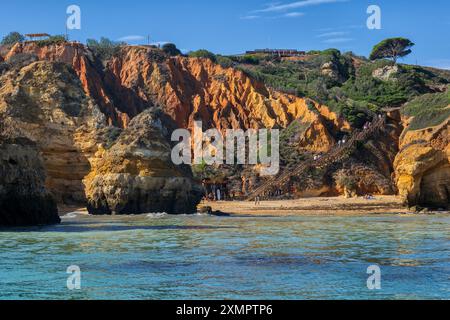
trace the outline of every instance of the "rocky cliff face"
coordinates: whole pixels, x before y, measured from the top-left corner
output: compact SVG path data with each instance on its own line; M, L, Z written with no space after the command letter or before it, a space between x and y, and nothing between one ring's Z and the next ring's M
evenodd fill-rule
M308 100L276 92L269 89L263 84L251 79L242 72L232 68L226 69L208 59L179 57L166 59L160 57L154 58L155 53L151 49L136 47L131 47L123 50L121 56L113 58L107 65L109 72L106 78L107 87L113 88L119 105L135 107L127 112L131 118L150 102L164 106L164 110L181 128L192 128L194 120L202 120L206 128L216 128L220 130L230 129L267 128L285 128L295 119L300 119L305 123L311 124L311 135L327 135L328 131L323 122L328 121L332 130L349 129L348 124L326 108L311 102L311 106L307 105ZM333 143L332 138L325 137L326 143Z
M159 145L167 146L167 140L158 131L158 127L152 127L157 121L145 123L151 127L146 130L133 126L134 131L122 134L122 129L107 124L107 114L103 114L93 98L86 95L86 88L71 66L65 63L42 61L13 65L10 56L6 61L12 64L0 77L0 112L3 135L14 138L25 138L35 143L38 151L42 156L42 163L46 177L45 187L58 203L84 205L89 202L91 213L125 213L129 214L160 211L166 208L172 213L192 213L198 201L198 194L188 172L180 170L171 165L171 161L159 162L155 161L160 152ZM98 199L93 195L101 193L96 188L102 189L101 194L109 199L118 194L128 194L128 196L116 198L114 203L108 202L109 211L99 205ZM113 174L119 175L116 186L111 183ZM97 164L101 162L112 171L108 173ZM115 189L109 194L105 191L108 187ZM92 183L91 176L98 184ZM123 183L125 175L128 183ZM174 201L173 196L179 197Z
M40 47L35 44L16 44L4 58L8 59L20 53L34 54L41 60L64 62L71 65L79 77L86 94L94 100L106 116L109 123L123 128L127 127L130 120L143 111L155 105L162 105L165 111L180 128L193 128L194 120L202 120L205 128L230 129L269 128L285 128L296 118L310 127L303 138L303 143L306 147L328 150L335 142L333 133L350 130L350 125L326 107L308 100L270 90L263 84L250 78L240 71L232 68L224 68L208 59L179 57L169 58L159 50L145 47L124 47L119 55L106 62L104 69L88 49L80 44L69 44Z
M32 55L36 56L39 60L64 63L72 67L81 82L82 87L87 96L91 97L95 101L106 118L109 124L115 124L124 126L129 121L129 117L125 114L118 110L105 86L103 82L103 69L100 61L97 61L90 50L82 44L74 43L69 43L57 45L40 46L36 43L16 43L4 57L7 62L18 55L23 54Z
M25 226L55 224L60 222L57 209L56 203L48 192L45 187L45 172L41 158L38 149L34 143L27 139L10 139L2 136L0 143L0 226Z
M450 118L438 126L419 130L408 130L402 135L401 142L401 149L395 160L396 179L399 191L406 204L410 206L421 206L437 208L448 208L450 204Z
M155 124L154 114L147 114L145 110L154 110L157 104L174 127L192 129L194 121L201 120L205 129L287 128L294 122L299 128L288 141L300 153L310 155L328 151L340 139L352 131L350 124L328 108L313 101L275 91L248 76L240 70L224 67L202 58L168 57L162 51L146 47L123 47L119 54L106 61L99 61L88 48L80 44L71 43L43 47L30 43L16 45L1 58L7 63L25 54L35 56L39 62L20 67L17 72L3 72L0 94L0 109L9 128L36 142L43 153L43 160L47 173L46 186L60 203L89 203L93 213L123 213L127 211L140 212L153 208L159 211L192 211L192 205L198 197L196 186L191 181L189 175L171 166L167 158L168 139L159 131L143 130L143 123ZM392 115L383 135L367 142L358 152L339 167L334 167L319 177L307 177L301 181L314 181L304 184L299 193L307 195L337 194L342 192L335 188L332 176L337 170L358 171L362 177L358 183L359 193L391 194L396 192L391 179L394 168L393 164L400 143L401 151L395 163L396 176L400 192L411 204L447 192L441 187L433 189L427 183L439 176L445 186L447 179L446 163L443 159L446 150L442 138L426 138L433 151L425 152L424 165L418 165L422 161L418 154L407 146L414 144L421 147L422 133L411 139L408 133L399 141L401 130L400 120ZM142 153L140 149L151 150L155 147L160 151L153 154ZM157 137L160 146L155 146L149 137ZM168 207L174 197L181 200ZM152 207L150 198L160 200ZM439 137L449 133L440 129ZM143 190L147 190L152 196L145 195ZM158 156L166 160L156 162Z
M171 214L196 212L196 206L202 197L202 190L179 168L172 164L171 158L171 146L164 135L167 134L167 129L161 120L150 110L146 110L131 121L128 128L122 131L111 147L103 151L101 157L93 163L92 171L85 179L89 211L94 214L118 214L158 212L165 212Z

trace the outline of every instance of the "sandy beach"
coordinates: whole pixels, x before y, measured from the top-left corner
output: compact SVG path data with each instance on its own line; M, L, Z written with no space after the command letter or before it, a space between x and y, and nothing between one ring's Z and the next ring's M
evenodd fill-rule
M408 213L408 209L402 206L400 198L393 196L378 196L373 200L367 200L361 197L348 199L343 197L311 198L307 198L292 200L262 201L258 206L253 202L236 201L230 202L204 202L200 205L209 206L215 211L220 211L228 214L237 215L274 215L278 216L297 215L352 215L375 214L403 214Z
M255 205L255 202L237 201L203 202L199 204L199 208L204 207L211 207L213 211L219 211L227 214L236 215L277 216L308 215L350 216L355 215L380 214L402 214L411 213L408 209L403 206L400 198L395 196L377 196L372 200L367 200L361 197L348 199L343 197L331 197L307 198L292 200L261 201L259 205ZM87 208L79 207L59 206L59 214L62 216L71 213L83 214L88 215Z

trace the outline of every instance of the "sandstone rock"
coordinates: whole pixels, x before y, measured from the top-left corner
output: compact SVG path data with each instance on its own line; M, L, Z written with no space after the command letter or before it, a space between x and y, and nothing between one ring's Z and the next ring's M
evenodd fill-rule
M36 145L27 139L20 139L8 140L4 138L0 138L0 226L26 226L56 224L60 222L56 203L45 188L45 175L43 165L37 149Z
M399 67L396 65L392 66L387 66L380 68L377 69L373 71L372 76L375 78L383 81L396 80L394 77L398 72L399 71Z
M2 75L0 91L0 115L3 129L10 137L25 137L36 143L37 148L42 154L42 160L46 175L45 185L59 204L83 206L89 203L92 213L139 213L151 211L155 208L171 213L185 213L192 212L198 202L198 194L188 170L182 170L171 165L169 139L162 134L163 127L159 119L153 119L149 114L136 117L133 127L122 132L120 128L107 125L106 117L83 89L83 85L69 64L58 62L39 61L23 67L19 70ZM103 202L94 196L100 190L109 202ZM126 194L113 195L116 189ZM89 182L87 188L83 182L85 179ZM101 206L107 203L108 211ZM96 178L92 182L89 177Z
M211 214L213 210L212 211L212 207L208 206L203 206L199 208L198 211L199 213L204 214Z
M8 61L16 55L25 53L35 55L41 60L52 62L60 62L71 66L76 73L87 96L91 97L97 104L109 123L119 125L124 127L129 120L127 115L119 111L114 104L110 93L106 89L103 82L103 72L98 65L102 63L95 60L91 51L83 45L78 43L68 43L45 46L40 46L35 43L16 43L5 56L5 60Z
M340 82L344 82L345 80L343 76L342 76L336 63L332 61L331 61L324 63L321 67L321 74L335 81Z
M93 166L92 171L85 180L88 209L91 214L137 214L159 212L165 212L171 214L183 214L196 212L196 206L200 202L202 195L201 187L193 182L181 169L173 165L171 159L171 147L164 136L164 126L160 119L151 111L147 110L133 119L128 128L123 131L114 143Z
M412 206L418 205L427 207L442 208L448 208L450 204L450 138L449 119L437 127L413 131L407 131L402 137L401 149L395 160L396 180L400 195L404 200L405 204Z

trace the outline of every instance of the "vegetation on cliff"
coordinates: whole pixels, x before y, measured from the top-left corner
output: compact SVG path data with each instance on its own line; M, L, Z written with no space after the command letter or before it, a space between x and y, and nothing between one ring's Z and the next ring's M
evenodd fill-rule
M63 35L54 35L52 36L51 36L47 39L36 41L36 44L40 47L45 47L53 45L59 45L65 43L67 40L65 36Z
M100 37L102 38L98 41L94 39L88 39L86 43L89 49L91 49L98 58L103 61L109 60L120 52L121 46L126 45L125 43L121 42L116 42L109 39L105 37Z
M426 94L418 97L406 104L402 112L406 117L414 117L408 128L410 130L417 130L438 125L450 117L450 86L446 92L430 94Z
M188 53L188 56L194 58L205 58L209 59L214 62L218 61L217 60L217 58L215 54L209 51L204 49L199 49L201 50L193 51Z
M258 57L258 63L249 63L235 62L237 67L243 70L251 76L278 90L300 96L310 97L329 107L344 117L356 127L362 127L374 113L379 112L382 108L397 107L420 95L435 92L436 88L444 86L450 83L450 75L435 73L428 69L416 66L399 65L393 69L390 61L384 60L373 62L368 61L351 53L341 53L337 50L332 49L315 53L302 59L282 59L270 56Z
M177 56L182 54L182 52L177 48L175 44L171 43L167 43L163 45L162 48L163 51L170 56Z

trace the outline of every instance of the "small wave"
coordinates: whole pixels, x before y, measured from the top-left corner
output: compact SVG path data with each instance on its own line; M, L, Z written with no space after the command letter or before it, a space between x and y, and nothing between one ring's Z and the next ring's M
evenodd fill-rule
M61 217L63 219L73 219L78 217L78 214L75 212L71 212L73 213L69 213Z
M160 213L151 213L146 216L149 218L160 218L168 216L168 214L164 212Z

